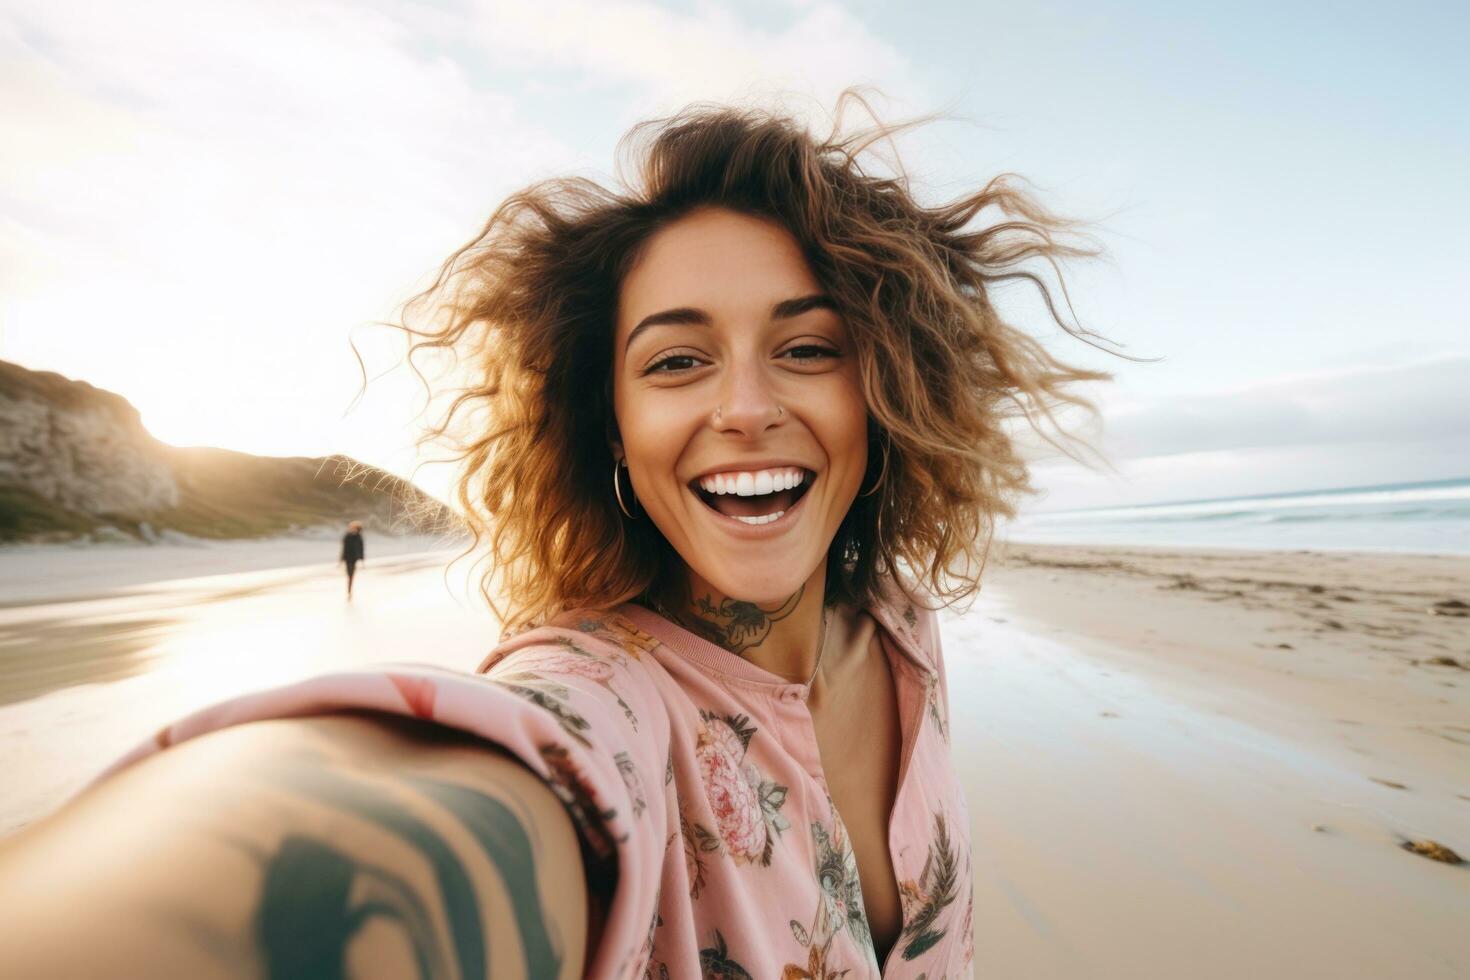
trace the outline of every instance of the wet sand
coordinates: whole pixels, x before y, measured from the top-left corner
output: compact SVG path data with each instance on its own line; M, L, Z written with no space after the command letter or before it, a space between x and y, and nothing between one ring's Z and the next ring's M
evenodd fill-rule
M1012 606L1018 619L1075 642L1122 650L1143 658L1150 668L1179 681L1218 690L1234 702L1259 699L1261 711L1301 725L1303 738L1330 734L1334 743L1376 742L1356 746L1386 759L1405 758L1446 778L1470 778L1470 556L1402 555L1376 553L1126 549L1031 545L1001 549L986 588ZM1352 728L1368 729L1354 741Z
M316 564L148 583L106 593L93 581L78 595L68 595L66 581L55 584L63 593L37 604L0 607L0 771L6 775L0 796L0 836L48 812L162 723L236 694L291 682L319 673L384 661L424 662L471 670L499 639L500 626L468 588L465 562L444 570L458 550L374 558L358 572L352 603L345 601L344 573L334 564Z
M135 542L0 545L0 608L94 595L105 595L136 586L218 575L313 566L336 567L331 560L340 553L341 534L331 529L315 529L311 532L273 538L215 541L177 536L175 540L148 545ZM370 534L367 539L369 566L379 558L464 547L458 537Z
M1433 841L1470 858L1470 671L1437 660L1470 664L1470 621L1444 602L1465 598L1470 559L1014 547L990 569L983 597L963 616L942 612L955 764L965 783L974 833L976 976L1047 978L1229 977L1444 978L1470 976L1470 866L1441 863L1402 849L1404 842ZM161 722L220 698L327 670L376 661L426 661L469 670L495 641L500 629L456 577L446 587L442 553L373 563L352 606L342 602L340 572L327 565L182 580L0 610L0 751L7 791L0 798L0 834L43 815Z
M945 622L957 764L966 780L975 834L977 976L1450 978L1470 975L1470 864L1441 863L1403 849L1405 844L1432 841L1470 859L1470 622L1453 603L1470 599L1470 558L1307 553L1011 546L999 551L982 599L967 615Z

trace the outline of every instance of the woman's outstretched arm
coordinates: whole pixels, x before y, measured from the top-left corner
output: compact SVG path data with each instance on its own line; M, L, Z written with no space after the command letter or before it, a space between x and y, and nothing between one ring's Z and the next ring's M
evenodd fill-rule
M133 765L84 793L58 812L0 844L0 963L14 976L203 977L579 977L583 971L588 899L578 843L569 815L552 791L522 763L491 744L439 727L379 715L355 714L248 723L192 739Z

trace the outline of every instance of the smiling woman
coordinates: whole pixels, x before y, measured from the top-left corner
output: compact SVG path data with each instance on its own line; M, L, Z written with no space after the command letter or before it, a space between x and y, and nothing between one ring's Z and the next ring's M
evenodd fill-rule
M793 120L755 110L699 107L636 127L623 142L620 171L637 176L622 192L579 178L550 180L508 197L477 236L446 263L436 283L409 306L407 324L422 315L435 329L409 328L417 350L447 348L472 367L468 382L427 439L454 438L464 455L457 503L493 548L496 610L515 629L570 606L659 595L682 584L681 556L662 520L631 521L620 512L609 474L624 459L636 499L666 497L646 453L620 448L623 411L659 424L663 474L686 483L732 461L706 437L695 447L678 427L726 420L753 441L733 462L798 466L817 474L811 417L792 421L788 401L833 402L823 417L859 417L866 437L833 459L822 492L839 513L826 553L828 597L861 604L894 565L906 564L934 596L959 600L973 592L991 529L1030 487L1008 424L1017 417L1047 427L1058 402L1082 403L1067 387L1105 376L1057 363L1029 334L1003 321L991 303L995 287L1016 280L1033 282L1055 315L1051 293L1029 265L1097 254L1068 222L1049 213L1004 174L945 206L927 208L912 196L906 176L872 176L864 170L867 149L909 127L900 125L814 138ZM835 508L853 465L871 492ZM753 432L750 411L774 413L781 437ZM1060 326L1085 340L1092 335L1058 318ZM976 219L993 209L1001 219L980 227ZM836 118L861 98L847 92ZM948 574L964 556L967 573Z
M618 304L614 350L613 407L620 437L611 441L614 454L625 460L637 500L674 552L688 558L687 590L695 595L714 593L763 606L778 606L799 591L820 597L828 549L858 492L867 462L867 415L857 361L843 318L823 292L793 235L775 221L719 207L698 209L654 233L624 280ZM764 651L777 667L817 655L798 644L784 652L771 642Z
M473 675L402 666L327 677L229 702L169 726L114 768L122 770L0 863L0 899L46 880L51 893L201 911L152 923L162 964L264 963L275 976L381 972L563 976L630 977L961 977L973 958L969 812L950 758L948 691L935 608L974 593L993 525L1027 489L1026 471L1007 425L1017 415L1040 427L1074 382L1102 376L1066 367L994 312L992 287L1019 278L1047 288L1023 263L1093 254L1060 238L1070 228L1000 177L946 206L921 206L903 179L866 173L865 149L897 128L816 138L791 118L752 110L703 106L636 128L626 145L637 179L618 191L579 179L549 181L511 196L408 310L412 348L453 351L472 375L428 438L458 440L463 466L457 499L492 561L483 589L508 631ZM79 830L118 821L137 840L149 839L135 786L172 811L206 796L198 824L106 860L106 876L57 890L49 856L65 854ZM26 962L84 956L45 935L9 931ZM453 731L443 747L380 719L394 714ZM228 803L206 772L249 774ZM326 726L312 715L361 711L352 725ZM172 871L149 879L135 852ZM989 207L1003 220L975 227Z

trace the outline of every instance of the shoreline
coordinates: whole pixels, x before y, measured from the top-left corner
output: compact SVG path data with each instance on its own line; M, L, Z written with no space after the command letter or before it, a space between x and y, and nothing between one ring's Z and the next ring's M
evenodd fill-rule
M1440 549L1359 544L1338 546L1325 544L1273 546L1254 542L1239 543L1209 542L1191 540L1168 544L1134 540L1121 541L1091 540L1068 536L1050 540L1043 536L1030 536L1024 528L1020 538L1003 538L998 532L993 550L997 552L1007 549L1078 549L1098 551L1136 551L1166 554L1213 552L1225 554L1260 553L1331 556L1358 555L1377 557L1470 559L1470 550Z
M1178 683L1215 709L1305 741L1344 747L1360 757L1380 759L1379 768L1413 770L1452 792L1462 805L1470 802L1470 576L1470 556L1343 552L1040 545L1011 542L996 549L983 589L992 606L1040 635L1056 636L1086 652ZM1388 772L1372 776L1403 784Z
M1470 475L1435 480L1140 503L1037 511L1030 508L1004 524L1001 538L1040 545L1117 547L1152 546L1164 549L1276 550L1406 554L1450 554L1470 556Z
M76 543L20 544L0 546L0 608L110 595L131 588L177 580L332 565L337 565L341 537L334 532L251 539L169 541L150 544L139 542L80 545ZM434 535L401 535L373 534L367 539L369 568L375 558L394 558L458 547L457 539Z

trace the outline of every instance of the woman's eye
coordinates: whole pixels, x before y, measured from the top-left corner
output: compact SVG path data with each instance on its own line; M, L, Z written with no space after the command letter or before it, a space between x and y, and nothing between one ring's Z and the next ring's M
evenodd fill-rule
M654 363L645 370L643 374L658 373L675 373L690 369L697 363L697 359L691 355L671 355Z
M823 358L840 356L838 351L826 347L815 345L802 345L790 349L785 353L794 355L800 353L796 359L801 361L818 360Z

